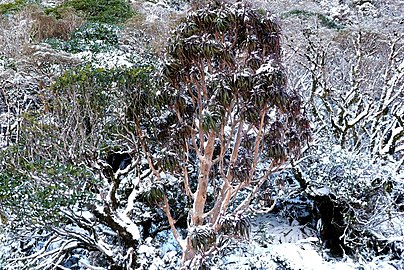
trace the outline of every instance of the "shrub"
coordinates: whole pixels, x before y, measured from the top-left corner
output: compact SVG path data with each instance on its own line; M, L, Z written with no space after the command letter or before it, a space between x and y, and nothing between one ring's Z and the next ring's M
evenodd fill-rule
M320 13L303 10L296 9L283 13L282 17L285 18L292 16L300 16L304 18L313 17L317 17L320 21L321 25L328 28L333 29L341 29L344 27L341 25L336 23L335 21L328 17Z
M132 8L128 1L124 0L69 0L61 5L54 8L50 8L46 10L46 14L53 14L57 18L61 18L62 14L65 9L70 7L83 14L84 18L92 22L104 23L111 24L117 24L125 22L128 19L132 17L135 13Z
M93 179L83 166L75 166L52 159L47 160L39 156L32 160L22 159L17 163L2 164L2 171L0 174L0 200L10 216L13 227L25 224L36 224L55 225L64 220L63 215L59 210L68 208L79 202L84 203L88 199L90 194L78 188L72 190L71 187L83 187L88 183L94 183ZM21 142L8 150L0 153L2 155L7 155L9 159L17 158L23 152L20 148L26 139L25 135L29 136L34 135L35 124L25 126L27 128L22 131L27 132L21 137ZM53 127L49 126L49 130ZM28 153L24 153L26 157Z
M0 16L0 42L1 54L7 57L18 57L26 46L28 44L31 42L31 30L32 20L30 10L30 8L26 8L9 17Z
M339 224L341 230L340 241L346 251L355 251L357 256L381 255L391 250L398 252L397 247L404 243L398 236L402 234L403 226L403 218L400 204L403 200L402 196L403 184L394 164L374 160L365 153L348 151L338 146L316 147L310 150L311 156L299 166L304 166L309 188L305 191L314 196L326 196L330 198L334 206L334 210L328 209L332 213L334 225L340 216L343 220L343 224ZM390 255L394 255L393 251Z
M52 38L58 38L67 40L70 36L72 32L78 28L83 22L81 18L75 14L72 8L67 9L63 10L63 14L59 20L53 16L46 15L42 10L33 10L32 17L34 21L32 31L32 37L37 41L41 41L45 39Z
M54 48L63 50L68 52L75 53L86 51L97 52L105 51L118 46L118 27L109 25L97 23L86 23L78 29L71 34L69 40L65 41L58 39L48 39L47 42Z
M123 179L127 172L114 171L110 159L105 157L117 151L128 150L121 138L131 136L124 133L126 128L132 128L132 122L125 123L125 106L133 106L130 100L138 99L140 90L150 86L149 76L152 68L120 68L112 69L94 68L90 66L71 68L53 82L49 87L44 88L40 96L44 111L28 112L21 116L21 125L18 129L19 135L13 146L0 152L0 201L5 213L10 213L10 221L24 231L24 237L31 234L26 228L37 228L46 229L50 224L57 235L48 239L49 247L46 254L34 250L30 252L25 249L20 253L13 252L10 256L21 259L20 263L30 269L40 264L43 270L47 265L66 267L74 253L97 251L97 260L92 263L102 266L118 269L134 268L136 257L123 257L131 250L136 249L140 232L146 235L155 231L156 226L151 227L151 218L145 216L146 221L150 220L149 226L142 224L144 218L138 213L144 213L144 209L138 200L137 191L130 179ZM141 161L130 177L143 176L143 165ZM129 160L143 157L134 150L128 152L129 166L135 165ZM7 264L7 269L18 269L16 260ZM104 204L106 193L112 203ZM98 240L103 241L102 248L97 248ZM145 227L143 231L139 231L140 224ZM143 104L147 94L139 102ZM19 244L26 246L24 239ZM121 216L122 211L128 212Z
M10 3L0 4L0 14L7 14L20 11L23 7L27 5L27 1L25 0L17 0L14 2Z

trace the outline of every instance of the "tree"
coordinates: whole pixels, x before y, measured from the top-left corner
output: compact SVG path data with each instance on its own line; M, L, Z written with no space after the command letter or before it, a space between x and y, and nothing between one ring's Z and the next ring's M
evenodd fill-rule
M353 251L355 256L371 260L371 256L378 256L382 250L392 258L402 244L402 240L397 236L402 234L402 215L401 211L403 187L402 183L404 128L402 117L404 111L403 100L403 49L402 34L395 32L394 24L382 30L375 25L370 26L363 22L355 27L346 26L342 31L330 30L308 24L300 24L303 29L295 28L296 22L285 22L289 30L286 40L285 53L294 57L288 57L288 75L291 87L298 88L304 93L308 116L313 124L314 140L299 167L305 174L303 180L308 187L308 194L317 205L322 222L322 234L328 248L341 254ZM335 211L329 211L332 205Z
M67 264L66 260L81 249L102 258L111 267L122 269L137 267L136 248L146 238L157 234L163 224L150 218L145 221L141 212L147 211L158 217L158 209L145 210L156 204L165 212L169 224L183 251L183 260L190 261L196 254L211 252L218 243L229 238L248 237L250 228L249 220L244 214L261 187L273 173L287 166L289 160L298 157L301 147L310 138L309 123L302 111L302 101L298 93L288 90L280 56L280 27L268 14L252 10L240 3L226 4L217 2L192 13L177 27L170 41L161 80L157 80L150 67L105 69L88 66L72 68L39 93L35 110L28 110L20 116L14 144L2 151L0 180L3 186L0 193L2 207L16 225L28 225L36 239L43 237L42 230L49 232L49 238L43 249L27 254L22 251L12 263L29 262L28 267L37 268ZM177 229L185 205L189 206L188 233L184 241ZM107 266L102 262L81 260L86 267ZM30 223L31 217L38 217L35 224ZM77 187L71 195L71 187Z
M229 4L216 1L206 7L191 13L176 28L169 42L163 74L165 87L161 97L170 114L166 114L166 128L162 130L161 137L168 137L166 144L167 152L175 153L170 172L183 179L184 190L192 208L189 213L188 234L184 242L175 227L165 196L161 195L161 205L166 210L172 229L183 250L183 260L190 260L200 251L206 252L214 245L217 234L231 236L248 236L249 224L243 216L255 194L268 177L287 163L289 159L298 157L302 145L310 138L309 123L302 111L302 101L298 93L287 89L286 77L281 64L280 27L267 12L261 13L248 7L241 3Z
M371 30L365 28L357 30L348 29L341 32L322 31L313 29L304 29L301 38L298 34L290 47L289 53L294 55L288 64L290 77L296 78L296 82L292 82L292 87L299 87L305 94L312 122L319 123L315 131L324 135L328 132L332 135L332 139L339 143L343 148L360 151L366 151L376 157L385 157L389 155L398 160L403 149L404 130L402 117L403 107L403 63L401 59L403 49L402 34L392 33L376 33ZM324 44L323 38L327 38L328 42ZM295 41L301 39L299 43Z
M7 265L13 269L22 263L31 269L48 269L56 265L65 266L73 262L92 268L93 263L99 266L109 266L115 269L126 269L137 265L135 249L140 241L140 227L148 233L147 224L141 225L144 220L137 212L143 205L135 182L128 179L128 175L142 179L147 176L142 167L139 150L127 140L124 132L126 127L125 101L131 102L134 106L141 95L146 95L150 89L150 79L153 68L149 66L142 66L135 68L118 68L108 69L85 66L70 69L55 80L49 88L43 89L35 110L27 110L21 114L13 144L0 152L0 201L1 211L7 214L10 228L20 228L21 237L11 229L15 241L22 238L23 243L29 234L35 241L43 244L43 248L30 247L15 251L14 258ZM74 254L80 254L82 249L98 259L93 262L86 260L75 262Z

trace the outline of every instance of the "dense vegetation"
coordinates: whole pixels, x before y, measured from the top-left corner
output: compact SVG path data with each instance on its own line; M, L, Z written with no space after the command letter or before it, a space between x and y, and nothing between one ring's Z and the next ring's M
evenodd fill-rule
M51 7L28 1L1 4L0 61L0 269L163 269L187 267L193 269L228 268L234 253L239 257L236 268L287 269L310 268L303 262L299 265L276 251L276 246L293 243L298 251L315 250L327 260L351 259L359 265L374 264L375 270L385 265L399 269L403 262L404 186L403 176L404 122L403 33L395 32L397 20L393 20L381 31L377 31L386 16L382 3L369 1L379 12L369 27L361 21L371 11L366 3L351 2L336 16L299 6L287 8L228 1L214 1L185 3L163 2L168 6L112 1L68 0ZM143 8L151 8L165 20L151 22ZM362 13L358 23L348 11L356 8ZM281 23L270 13L269 8L278 13ZM185 6L191 10L186 14L177 11ZM167 31L169 24L175 25L172 32Z
M87 1L79 0L71 0L69 1L65 1L60 5L53 8L49 8L44 11L48 14L51 14L61 19L63 11L67 9L72 8L86 19L91 22L105 23L110 24L115 24L122 23L132 17L135 13L132 7L127 0L85 0Z

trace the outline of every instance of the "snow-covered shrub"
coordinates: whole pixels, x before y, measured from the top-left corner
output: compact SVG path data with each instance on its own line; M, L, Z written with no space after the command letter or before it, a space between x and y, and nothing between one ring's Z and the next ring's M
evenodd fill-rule
M29 12L29 10L23 10L17 13L12 16L0 16L0 46L2 54L8 57L15 57L20 56L25 46L31 42L31 25L33 21Z
M70 35L69 39L65 41L60 39L52 38L45 41L50 44L54 47L68 52L74 53L90 51L90 52L97 53L110 50L118 47L119 33L119 27L105 24L95 23L86 23L78 29L72 33Z
M371 158L367 153L352 152L335 145L330 144L311 148L306 159L300 165L304 171L308 187L306 191L311 197L322 196L327 196L333 201L335 208L330 210L341 212L344 223L339 225L343 247L349 253L353 251L360 251L356 255L369 259L373 256L387 255L393 260L401 257L403 252L402 248L403 242L402 236L404 220L402 208L404 185L403 179L399 174L399 163L395 163Z
M401 252L395 252L402 241L397 237L402 221L401 198L399 194L403 192L402 173L402 148L404 136L404 129L401 115L403 114L402 38L394 34L394 26L384 28L388 34L377 30L364 23L353 29L347 26L343 31L328 30L313 26L302 24L300 29L286 17L288 29L286 36L286 54L295 56L289 58L288 71L291 87L303 89L313 130L314 143L304 155L300 164L303 180L309 184L309 189L304 182L302 187L314 202L318 212L327 213L327 221L322 218L323 224L319 221L320 236L325 237L324 223L333 223L333 241L345 247L346 251L360 249L363 257L371 261L374 255L388 256L393 257ZM314 208L313 218L320 218L316 213ZM378 235L377 231L382 231L386 234Z
M126 22L123 32L128 31L139 30L145 33L147 33L149 40L145 46L150 47L157 54L163 55L171 30L175 27L179 20L181 18L185 16L185 9L184 5L179 6L178 9L164 4L160 1L157 3L152 3L148 1L143 1L145 2L138 3L139 7L136 7L139 13L131 19Z
M12 227L22 226L26 225L39 223L48 226L56 225L60 222L63 222L64 216L59 210L77 203L84 204L88 198L88 194L82 190L78 189L71 190L71 186L80 186L92 182L91 177L85 169L58 162L54 162L42 160L35 162L20 162L17 164L6 164L1 161L2 171L0 174L0 198L2 206L9 217ZM2 151L0 159L4 160L6 154L9 159L16 158L17 152L16 147L10 147L9 151ZM31 174L26 172L32 172Z
M385 34L366 29L353 30L349 29L339 32L321 31L312 27L304 29L289 40L300 39L301 44L298 48L295 42L289 44L289 53L300 55L289 62L289 75L293 87L302 88L308 105L307 109L310 113L313 127L319 138L328 136L343 148L347 148L356 151L366 151L371 155L390 155L396 160L400 158L398 153L403 150L404 128L401 116L404 111L402 104L404 99L402 88L404 81L402 74L403 67L402 50L404 45L401 38L392 33Z
M164 231L159 234L165 234L164 241L167 242L160 243L156 243L155 239L150 238L146 238L143 244L139 246L137 250L138 268L136 269L155 270L163 269L172 270L178 269L181 267L181 263L178 246L175 239L170 231ZM177 249L168 250L164 247L172 244L177 245Z
M129 248L135 248L140 242L140 233L147 234L157 233L155 228L160 227L159 220L151 221L152 214L142 216L140 212L146 214L147 205L142 203L141 181L149 176L146 172L145 163L139 150L128 150L130 134L131 123L130 110L135 104L129 102L136 100L142 103L145 99L138 100L138 94L153 90L150 78L151 67L105 69L89 66L73 68L64 73L48 88L44 89L41 101L42 113L28 110L22 115L18 138L13 146L2 150L0 157L1 203L9 217L9 224L26 232L33 227L42 228L49 231L52 236L48 240L54 244L45 249L47 256L38 251L23 251L15 255L21 259L28 255L35 259L30 265L37 267L36 263L47 265L57 264L66 265L68 259L81 250L100 252L94 259L82 263L90 265L134 266L137 262ZM119 152L126 154L119 161ZM114 161L113 154L117 158L118 167ZM136 141L132 147L138 146ZM145 93L142 98L148 98Z
M290 16L301 16L302 18L313 17L317 17L321 24L326 27L328 28L335 29L341 29L344 27L343 26L336 22L331 18L321 13L313 12L305 10L302 10L296 9L283 13L281 17L286 18Z

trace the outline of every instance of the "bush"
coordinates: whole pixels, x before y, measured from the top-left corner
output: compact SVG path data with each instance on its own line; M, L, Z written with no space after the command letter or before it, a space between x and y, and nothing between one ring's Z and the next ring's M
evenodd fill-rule
M24 235L24 239L20 240L16 236L12 235L10 241L26 247L25 239L34 238L30 232L37 228L47 231L48 224L57 233L46 240L48 244L45 255L39 251L43 246L38 242L30 246L41 247L32 251L25 248L5 256L20 259L10 262L3 269L19 269L20 264L27 267L23 269L45 269L48 265L69 268L76 255L85 253L91 263L111 269L133 269L137 259L124 257L130 250L137 249L139 234L157 234L156 219L139 200L136 187L132 180L144 173L142 161L130 176L113 171L114 162L105 157L119 151L128 150L121 137L127 137L126 128L131 128L133 122L126 123L125 111L133 106L132 100L140 98L139 92L150 85L149 77L153 67L107 69L85 66L70 69L56 79L54 83L44 89L40 98L43 105L44 111L28 112L21 116L18 139L13 146L0 151L0 192L1 210L9 214L10 220ZM131 150L124 159L126 161L143 156ZM110 190L112 204L104 204L106 190ZM99 240L103 242L101 250L97 248ZM128 215L119 215L127 209ZM96 258L93 263L91 257L95 253ZM140 103L148 96L146 92ZM143 215L147 210L149 215ZM138 229L141 225L143 230Z
M63 10L63 15L59 20L53 16L46 15L42 10L34 10L31 15L34 21L32 31L32 35L34 40L41 41L45 39L54 38L58 38L67 40L70 36L72 32L78 28L83 22L83 20L75 14L73 8Z
M15 2L11 3L0 4L0 14L7 14L20 11L23 7L27 5L27 1L25 0L16 0Z
M31 43L31 31L32 19L31 15L30 8L26 8L6 18L5 16L0 16L0 45L1 55L14 58L21 56L22 52L27 45Z
M46 14L52 14L58 18L60 18L63 11L67 8L72 8L79 12L81 12L88 21L93 22L112 24L117 24L125 22L128 19L132 17L135 13L132 8L128 1L124 0L69 0L61 5L54 8L50 8L46 10Z
M339 219L338 215L343 220L343 224L339 224L341 235L340 239L347 251L355 251L357 256L366 256L370 254L378 256L383 255L390 250L397 250L397 247L403 244L399 237L402 233L403 227L403 220L401 207L403 186L393 164L381 161L375 161L366 153L348 151L338 146L330 146L314 148L310 151L311 156L301 164L305 171L308 181L308 193L317 198L326 196L330 198L334 206L333 213L333 222Z
M68 52L75 53L86 51L90 51L96 53L109 50L118 46L118 27L109 25L97 23L86 23L70 35L70 39L67 41L63 41L59 39L48 39L46 42L54 48L63 50Z
M46 160L38 156L35 160L21 160L19 164L12 163L4 165L0 174L0 198L2 205L10 215L11 223L12 227L21 225L34 224L55 225L64 220L63 215L59 210L68 208L78 203L85 203L89 198L90 194L79 188L72 190L71 187L83 187L90 183L95 183L94 180L85 168L68 164L64 164L55 160ZM1 152L2 155L7 155L10 159L21 153L22 144L19 144L15 147L11 147L9 151ZM33 126L28 126L24 132L33 133L30 128L36 128Z
M291 16L300 16L304 18L313 17L313 16L318 18L321 24L325 27L332 29L336 29L338 30L343 28L343 26L339 24L338 25L335 21L328 17L320 13L303 10L300 10L296 9L283 13L282 15L283 19Z

